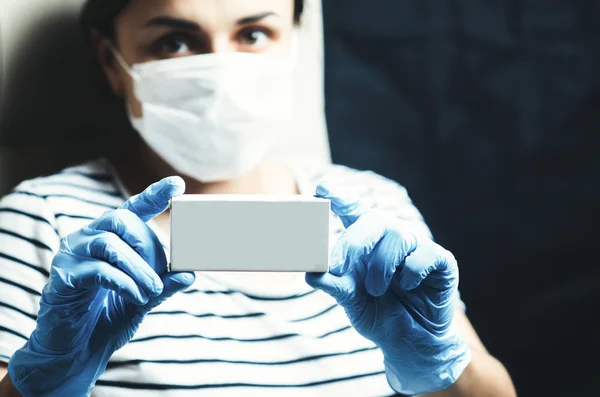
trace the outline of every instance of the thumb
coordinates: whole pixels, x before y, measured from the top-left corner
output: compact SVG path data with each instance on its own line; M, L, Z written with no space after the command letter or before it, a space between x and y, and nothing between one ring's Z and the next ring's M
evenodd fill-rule
M339 216L345 228L349 227L353 224L364 214L370 209L364 205L351 193L342 189L342 188L324 183L317 185L316 194L317 197L330 200L332 212Z
M142 221L147 222L163 212L167 209L171 198L182 195L185 191L185 183L181 177L168 177L151 185L138 195L132 197L119 208L128 210L137 215Z

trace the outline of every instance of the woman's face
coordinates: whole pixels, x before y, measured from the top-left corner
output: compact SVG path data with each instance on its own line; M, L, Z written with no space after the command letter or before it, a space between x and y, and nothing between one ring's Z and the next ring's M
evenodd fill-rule
M294 4L293 0L132 0L130 5L115 19L115 45L126 62L130 65L158 60L210 53L229 52L248 52L266 54L285 53L290 51L292 41ZM132 80L126 72L112 57L106 45L102 43L99 48L99 56L104 70L115 93L126 96L131 110L136 117L141 117L141 105L134 97Z

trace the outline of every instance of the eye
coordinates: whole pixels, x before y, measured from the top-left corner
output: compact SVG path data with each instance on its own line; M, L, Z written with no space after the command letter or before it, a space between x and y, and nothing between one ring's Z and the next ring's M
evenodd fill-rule
M169 34L169 35L162 37L153 44L152 49L155 54L161 57L169 57L190 55L193 51L192 46L193 43L190 43L190 39L181 34Z
M238 33L238 41L241 46L247 47L254 51L262 49L268 45L272 38L272 34L268 31L262 28L254 27L244 29Z

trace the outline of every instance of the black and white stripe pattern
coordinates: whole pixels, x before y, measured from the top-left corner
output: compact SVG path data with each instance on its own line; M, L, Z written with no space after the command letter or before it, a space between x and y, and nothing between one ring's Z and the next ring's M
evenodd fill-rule
M149 315L130 344L116 353L94 391L95 396L230 396L235 395L286 396L393 396L385 378L382 352L352 329L344 312L329 296L306 285L303 274L259 275L199 274L196 283L191 289L168 300ZM55 175L24 182L0 202L0 361L6 361L26 340L35 326L41 291L47 280L50 264L61 238L85 225L105 211L119 206L125 198L109 164L103 160L65 170ZM304 193L311 194L317 182L327 179L351 189L370 205L391 213L413 224L415 230L429 235L427 227L402 187L375 174L333 166L321 173L296 172ZM342 231L341 222L332 216L332 239L337 238Z

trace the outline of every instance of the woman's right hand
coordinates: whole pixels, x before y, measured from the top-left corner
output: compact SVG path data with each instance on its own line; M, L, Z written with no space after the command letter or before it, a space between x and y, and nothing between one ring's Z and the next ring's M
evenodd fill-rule
M159 239L146 223L166 210L172 197L183 194L186 186L181 178L172 176L152 185L139 195L133 197L116 210L107 212L89 225L63 239L59 251L53 260L49 281L43 290L37 326L26 345L14 354L9 363L9 374L15 387L25 396L82 396L89 395L99 376L103 373L112 354L130 341L148 312L172 295L189 287L195 280L194 273L167 273L167 258Z

